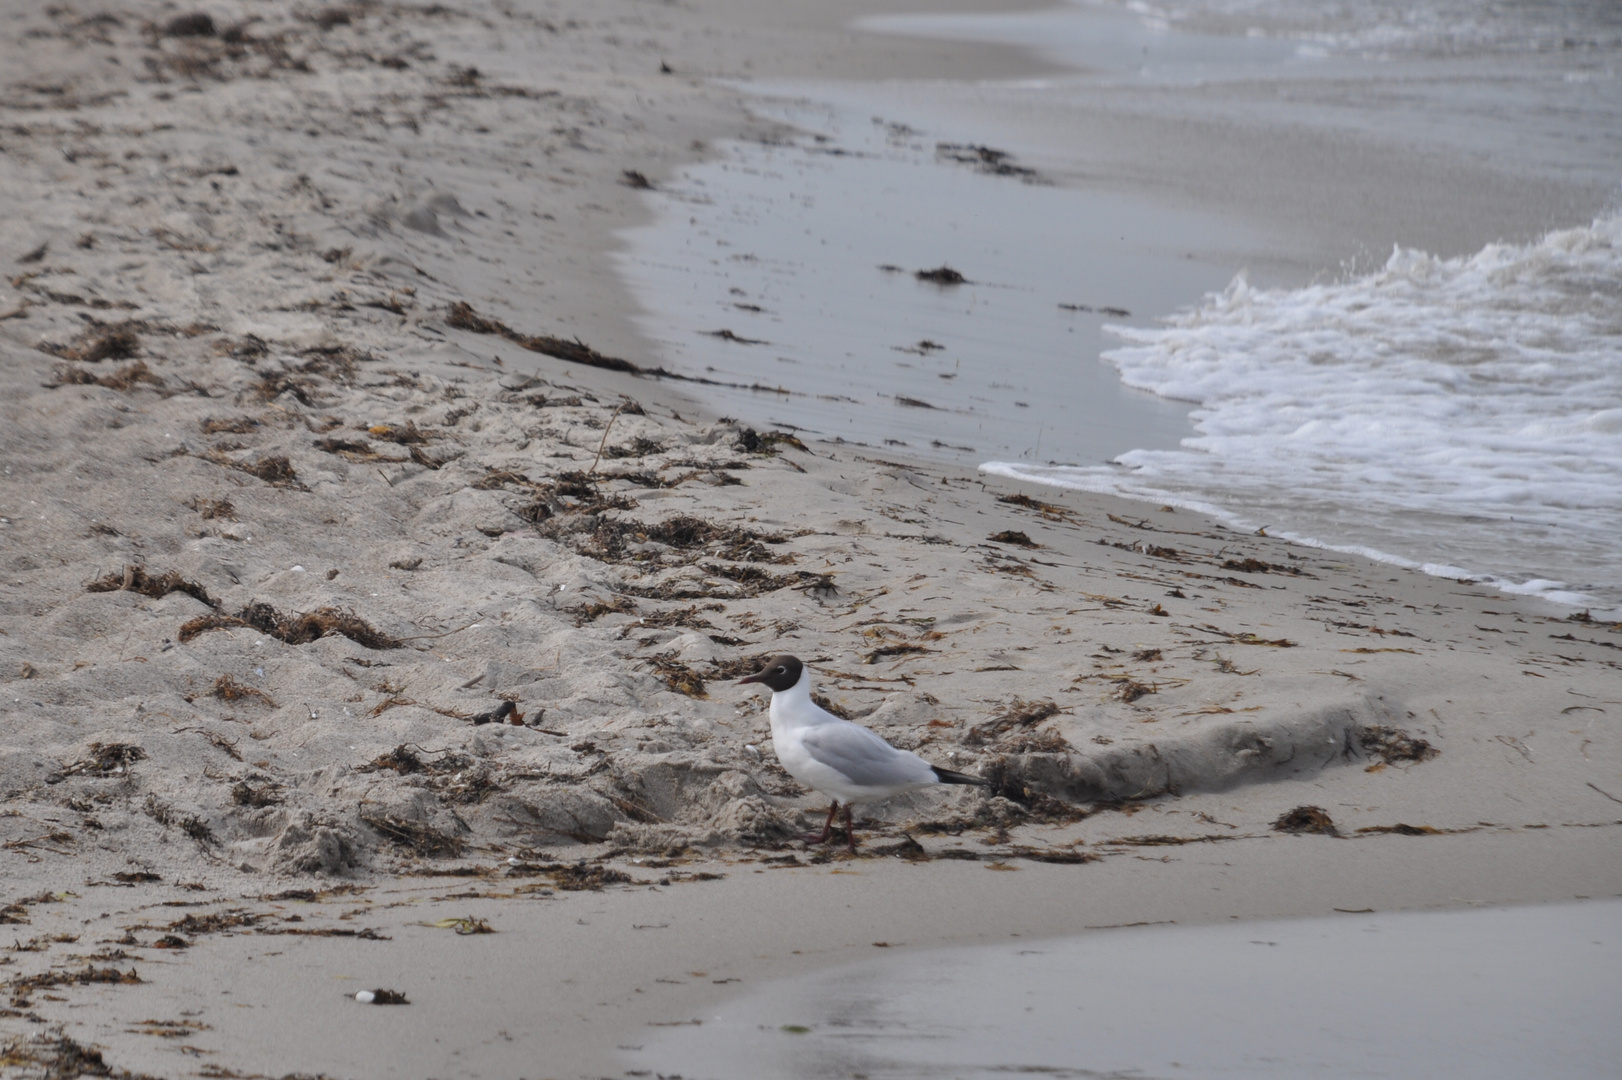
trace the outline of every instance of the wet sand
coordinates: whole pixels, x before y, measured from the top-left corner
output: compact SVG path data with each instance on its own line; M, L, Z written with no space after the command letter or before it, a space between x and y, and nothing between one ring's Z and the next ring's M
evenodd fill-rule
M1304 549L1139 503L1037 490L865 447L763 438L761 420L716 418L695 388L558 360L570 339L653 368L604 240L645 213L625 169L659 180L703 139L770 133L730 91L690 73L737 76L749 49L783 73L795 48L804 63L1005 65L1009 53L885 42L871 53L792 6L746 28L701 10L601 4L543 12L377 10L225 28L256 10L221 7L211 34L179 34L156 4L107 19L10 13L0 193L2 439L0 784L9 952L1 1027L12 1059L56 1060L93 1045L113 1067L162 1076L264 1073L608 1076L652 1024L688 1023L752 984L892 948L964 944L1139 920L1187 922L1615 895L1622 745L1615 732L1618 628L1463 584ZM997 777L999 794L931 793L864 810L862 856L820 858L789 839L823 808L771 761L761 699L726 685L757 656L786 648L809 660L834 704L929 758ZM1288 835L1274 823L1310 804L1342 835ZM402 990L410 1006L362 1006L344 993ZM512 700L526 724L474 723ZM491 935L423 922L485 919Z

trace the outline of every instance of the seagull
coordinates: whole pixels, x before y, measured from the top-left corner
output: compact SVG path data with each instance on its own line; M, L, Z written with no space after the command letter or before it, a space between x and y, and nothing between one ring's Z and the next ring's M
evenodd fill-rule
M877 801L907 790L942 784L993 786L982 778L933 766L913 752L895 748L871 730L835 716L812 702L810 672L797 657L785 654L769 660L761 671L740 680L738 684L763 684L773 691L769 712L774 748L781 764L794 778L833 799L822 834L807 834L801 838L818 844L828 842L834 817L843 802L848 851L856 853L851 814L851 803Z

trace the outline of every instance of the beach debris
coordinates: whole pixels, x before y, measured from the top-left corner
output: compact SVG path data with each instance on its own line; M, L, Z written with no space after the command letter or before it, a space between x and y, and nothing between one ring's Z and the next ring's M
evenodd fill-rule
M236 782L231 789L232 800L235 805L256 809L274 805L279 805L284 802L283 787L265 777L250 777Z
M1340 835L1329 814L1319 806L1305 805L1294 808L1278 817L1273 824L1273 830L1297 834L1320 834L1332 836Z
M187 643L206 631L241 627L252 628L291 645L303 645L333 634L344 636L368 649L381 650L400 648L404 643L379 631L353 613L333 607L323 607L308 613L285 615L268 603L256 602L243 608L234 616L218 614L201 616L182 624L177 635L180 642Z
M998 496L997 501L1036 511L1045 518L1060 520L1065 520L1073 517L1072 512L1064 507L1038 500L1022 493Z
M844 720L854 721L856 717L848 710L825 695L814 691L811 696L814 703L824 710Z
M1027 534L1022 531L1006 530L987 537L990 542L1006 544L1028 548L1040 548L1041 545L1031 540Z
M895 395L894 399L898 405L911 408L915 408L939 411L937 407L923 400L903 395Z
M212 17L204 12L192 12L174 16L165 23L162 29L164 35L170 37L213 37L216 33L216 26Z
M975 166L976 171L990 175L1019 177L1027 182L1034 182L1039 178L1035 169L1012 164L1014 156L1008 152L977 144L939 142L936 146L936 157L942 160Z
M359 819L387 839L419 856L435 858L442 857L455 857L461 854L464 845L461 840L422 821L409 819L382 811L363 808L358 815Z
M214 450L200 455L204 459L223 467L246 473L277 487L302 489L290 460L286 455L269 455L254 461L240 461L232 459L222 450Z
M50 386L77 385L97 385L122 392L130 390L139 383L147 383L159 387L164 386L164 380L152 372L144 360L138 360L105 376L98 377L82 368L72 365L63 365L57 370L55 383Z
M702 331L698 333L739 344L754 345L768 345L769 341L744 337L737 334L731 330L723 328L715 331Z
M1440 829L1428 826L1415 826L1402 823L1385 826L1371 826L1361 827L1355 831L1359 834L1379 835L1383 834L1412 836L1435 835L1441 835L1474 830L1470 829Z
M622 171L621 178L621 183L634 189L643 190L653 190L655 186L641 171L627 169Z
M138 320L128 320L114 324L94 322L66 345L60 345L44 342L38 345L41 350L64 359L81 363L96 363L111 359L132 359L140 348L140 331L147 329L147 324Z
M952 286L970 283L962 273L946 265L931 269L915 271L914 277L918 280L942 286Z
M676 653L672 651L655 655L648 660L654 667L655 675L672 691L697 699L707 699L705 680L689 666L676 659Z
M183 578L177 572L169 571L154 575L139 565L130 564L125 566L121 572L110 573L84 586L87 592L97 593L121 591L133 591L155 599L160 599L172 592L181 592L193 597L211 608L218 608L218 603L208 593L203 585Z
M524 716L512 701L503 701L500 705L490 710L479 713L469 718L471 725L478 726L493 723L508 723L514 726L523 726Z
M629 361L601 354L577 339L572 341L544 335L526 335L514 330L498 320L488 318L479 314L466 302L454 301L449 306L445 323L453 328L480 334L490 334L500 336L527 350L582 365L642 375L644 369Z
M866 665L873 665L880 661L891 657L925 653L933 651L923 646L911 643L898 642L884 645L865 654L862 663Z
M208 692L210 696L226 701L257 700L272 708L277 707L275 701L259 689L241 684L231 674L225 674L218 677Z
M486 920L472 916L446 918L423 924L430 927L437 928L453 929L456 934L464 936L496 933Z
M970 746L983 745L999 738L1016 729L1032 727L1063 711L1053 700L1029 701L1016 697L1000 713L990 720L970 728L961 739L963 743Z
M387 1005L406 1005L410 1004L404 992L388 989L378 988L373 990L363 990L356 992L353 996L354 1000L362 1004Z
M1130 678L1118 679L1117 697L1124 702L1129 703L1135 702L1141 698L1158 692L1158 688L1152 685L1147 685Z
M148 755L142 746L126 743L110 743L92 742L87 749L86 756L64 767L47 778L47 782L54 783L75 775L89 775L102 777L123 776L134 763L147 759Z
M1358 744L1372 756L1379 757L1384 764L1395 764L1401 762L1419 762L1438 756L1439 751L1425 740L1411 735L1404 730L1380 725L1372 725L1358 730Z

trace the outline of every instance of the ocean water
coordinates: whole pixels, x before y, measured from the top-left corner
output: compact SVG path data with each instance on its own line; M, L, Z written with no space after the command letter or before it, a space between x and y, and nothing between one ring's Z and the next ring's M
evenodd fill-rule
M737 415L882 449L978 464L992 473L1198 508L1241 526L1607 612L1622 611L1622 204L1595 205L1547 234L1494 243L1496 222L1480 223L1481 245L1440 258L1399 239L1395 248L1353 250L1309 280L1290 280L1289 240L1255 219L1241 221L1089 180L1089 158L1074 142L1080 110L1125 105L1155 116L1224 117L1378 138L1534 175L1622 191L1622 5L1609 0L1490 3L1473 0L1189 0L1155 3L1070 3L1023 15L867 17L868 31L1021 43L1076 74L1003 83L755 84L760 114L792 124L801 134L777 142L729 144L652 196L659 222L632 234L621 265L646 310L642 325L671 367L714 379L717 405ZM917 280L914 272L948 264L968 280L944 287ZM1014 152L1000 174L974 155L976 145Z
M1614 1009L1622 988L1622 901L1608 901L1427 913L1363 914L1206 926L1097 929L1074 937L890 955L762 985L704 1017L702 1026L663 1029L624 1059L630 1067L696 1080L834 1078L975 1080L1011 1076L1209 1080L1452 1077L1493 1080L1614 1078L1622 1044Z
M1195 434L1175 450L1135 449L1100 467L990 462L986 471L1059 485L1173 501L1311 542L1386 558L1407 552L1429 572L1453 576L1486 573L1503 588L1578 603L1616 604L1622 551L1622 216L1609 216L1588 226L1551 233L1533 244L1492 244L1474 256L1446 259L1398 248L1380 270L1340 282L1295 289L1252 289L1243 278L1156 328L1107 327L1126 344L1103 352L1128 385L1194 404Z

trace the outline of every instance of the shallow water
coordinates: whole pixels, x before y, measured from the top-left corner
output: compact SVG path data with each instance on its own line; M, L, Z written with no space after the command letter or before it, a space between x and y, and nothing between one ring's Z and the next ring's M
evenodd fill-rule
M1178 0L1176 3L1078 4L1014 15L869 17L869 30L1022 43L1078 70L1076 76L1011 83L757 85L762 111L807 133L780 145L732 144L652 197L660 220L633 235L622 266L646 309L642 327L687 372L782 393L717 388L718 405L754 422L778 423L875 447L982 464L992 472L1199 508L1243 526L1450 575L1479 577L1512 591L1622 612L1622 222L1616 215L1564 222L1568 228L1541 240L1490 245L1441 258L1404 246L1347 252L1334 279L1259 288L1234 275L1257 262L1263 285L1277 285L1290 243L1263 230L1088 182L1087 156L1074 142L1081 112L1125 105L1164 117L1245 117L1246 120L1446 149L1528 174L1594 184L1622 181L1622 4L1553 0L1537 5L1469 5L1462 0L1345 0L1332 6L1290 0ZM990 144L1061 184L985 174L964 161L963 145ZM971 283L938 288L913 278L913 271L949 264Z
M763 986L723 1006L700 1026L667 1029L626 1057L628 1067L699 1080L714 1078L987 1078L1009 1076L1176 1078L1288 1078L1469 1077L1473 1080L1614 1077L1622 1049L1615 1004L1622 999L1622 900L1426 913L1366 914L1184 928L1171 926L1100 929L1070 938L893 954Z
M719 381L782 388L779 394L714 387L710 395L720 409L877 447L892 445L971 463L991 458L1101 462L1134 447L1174 447L1191 432L1185 405L1126 387L1099 359L1104 321L1171 309L1226 281L1227 267L1197 253L1255 242L1232 226L1128 196L1070 190L982 172L937 150L942 135L875 118L860 106L763 98L758 110L810 133L781 144L729 144L718 161L690 168L652 197L661 214L656 226L631 232L621 267L648 311L638 322L673 368ZM965 284L942 286L918 280L915 272L945 265L965 275Z

